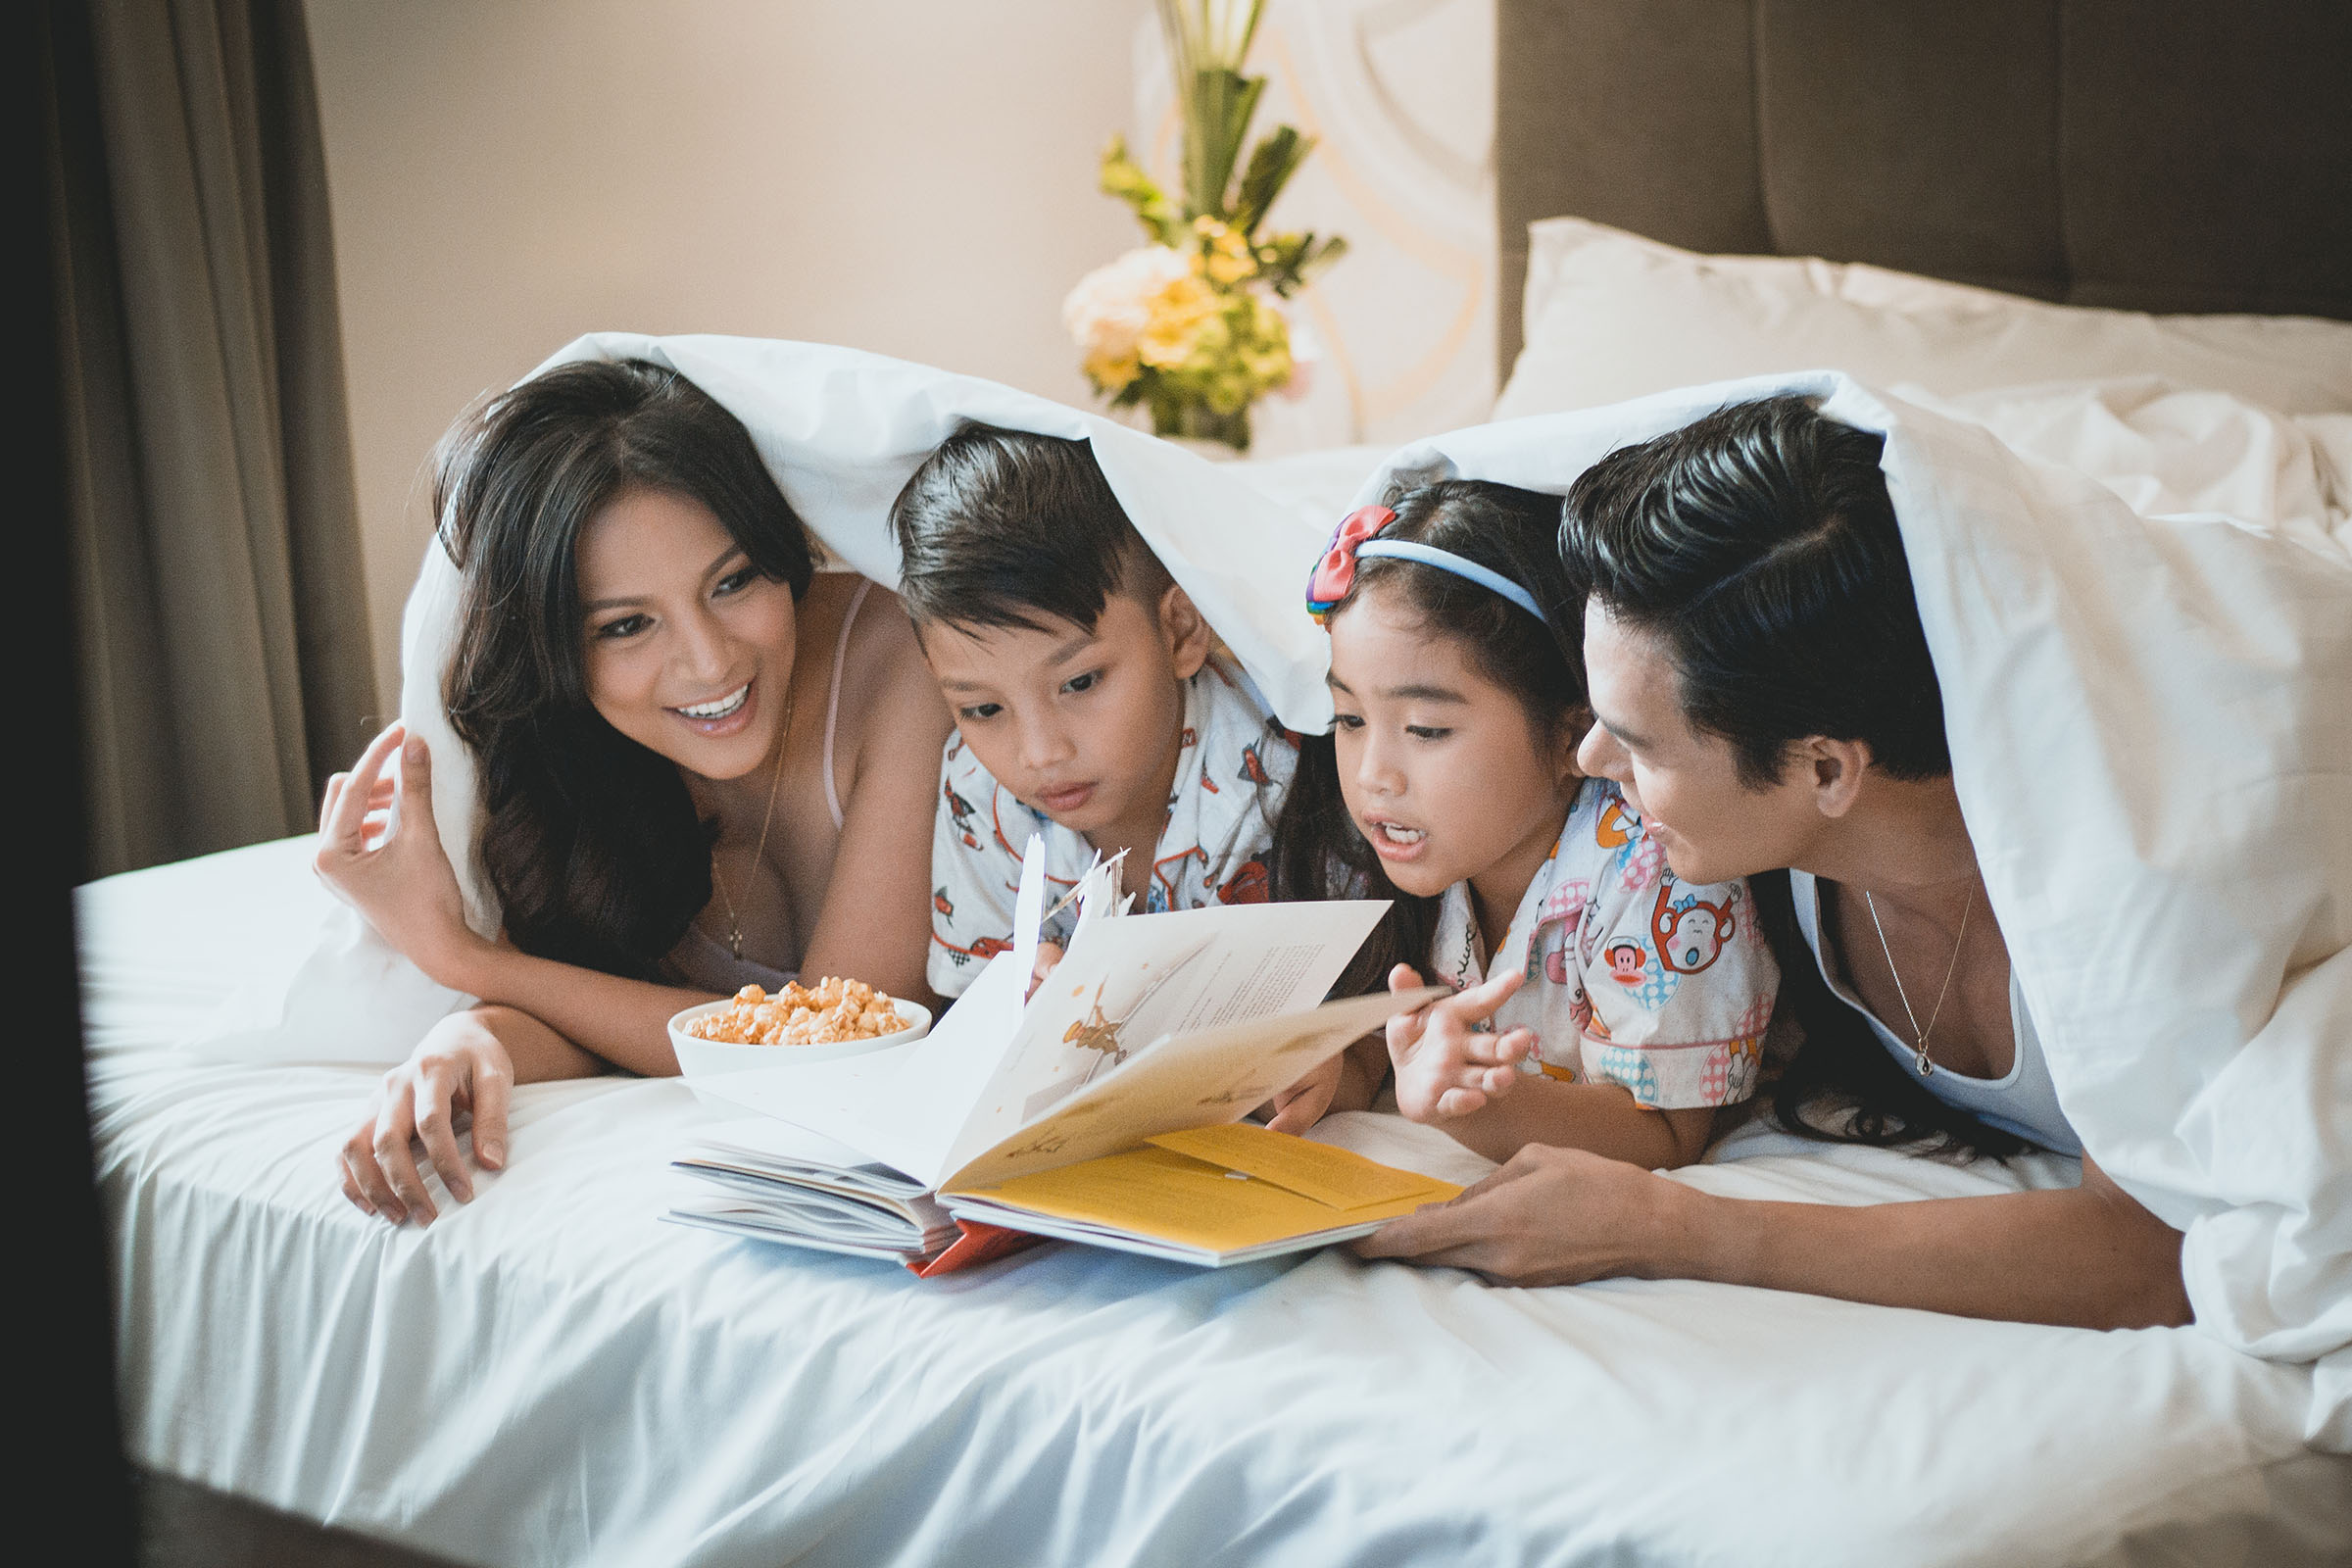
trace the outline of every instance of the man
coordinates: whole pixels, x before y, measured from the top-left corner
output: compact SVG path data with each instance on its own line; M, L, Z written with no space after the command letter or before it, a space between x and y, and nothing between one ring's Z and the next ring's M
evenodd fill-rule
M1781 397L1725 409L1600 460L1579 476L1566 501L1561 546L1572 572L1590 585L1584 643L1595 721L1578 758L1586 771L1617 781L1684 880L1710 882L1790 868L1779 938L1806 1039L1782 1085L1782 1120L1832 1137L1891 1144L1921 1138L1996 1154L2032 1145L2075 1155L2083 1144L2060 1104L1952 775L1942 700L1881 461L1884 437L1828 419L1806 399ZM2182 1237L2083 1154L2080 1187L1856 1207L1729 1200L1576 1151L1531 1148L1454 1203L1396 1222L1359 1246L1366 1254L1462 1266L1522 1284L1553 1284L1616 1275L1711 1279L1993 1318L2104 1328L2185 1324L2193 1316L2182 1271Z

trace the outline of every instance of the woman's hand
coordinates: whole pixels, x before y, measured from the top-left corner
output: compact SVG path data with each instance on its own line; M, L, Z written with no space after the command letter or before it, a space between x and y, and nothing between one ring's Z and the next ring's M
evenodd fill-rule
M316 870L334 892L359 910L382 937L438 983L459 990L475 990L466 982L466 960L485 945L466 924L463 896L439 838L431 806L431 761L426 744L396 723L375 738L350 772L331 776L322 802ZM395 749L402 755L397 786L383 772Z
M1435 1123L1472 1114L1508 1092L1521 1076L1518 1065L1536 1052L1535 1032L1520 1027L1497 1034L1478 1030L1525 981L1524 973L1510 972L1388 1021L1387 1037L1399 1111L1416 1122ZM1413 989L1423 983L1410 965L1397 964L1388 976L1392 992Z
M413 1145L418 1143L451 1195L464 1203L474 1196L470 1173L457 1141L455 1122L459 1112L471 1111L474 1159L487 1171L504 1168L509 1103L515 1071L508 1051L477 1011L454 1013L434 1025L405 1062L386 1073L375 1094L369 1117L341 1149L339 1158L344 1196L365 1212L379 1215L396 1225L413 1216L425 1226L438 1216L416 1160Z
M1701 1194L1633 1165L1579 1150L1529 1144L1494 1173L1445 1204L1429 1205L1352 1244L1358 1255L1470 1269L1496 1283L1529 1286L1562 1285L1624 1275L1650 1277L1679 1271L1656 1256L1661 1246L1689 1232L1687 1208L1709 1200Z

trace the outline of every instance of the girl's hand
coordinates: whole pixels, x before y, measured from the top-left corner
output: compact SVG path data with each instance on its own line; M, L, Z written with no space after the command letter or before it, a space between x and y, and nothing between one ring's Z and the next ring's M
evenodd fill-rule
M1528 1144L1503 1166L1448 1202L1425 1207L1352 1244L1358 1255L1470 1269L1496 1283L1530 1286L1561 1285L1618 1276L1661 1276L1680 1272L1681 1265L1659 1250L1690 1234L1691 1205L1708 1201L1704 1196L1647 1171L1581 1150Z
M1521 1075L1517 1064L1533 1054L1538 1043L1533 1030L1517 1028L1498 1034L1476 1030L1526 981L1523 972L1510 972L1389 1021L1387 1035L1399 1111L1416 1122L1437 1122L1471 1114L1509 1091ZM1398 963L1388 977L1392 991L1408 990L1422 983L1412 967Z
M424 1184L412 1146L418 1143L451 1195L464 1203L474 1196L470 1173L457 1142L456 1115L471 1111L474 1159L486 1170L503 1169L514 1065L503 1044L474 1012L454 1013L434 1025L405 1062L386 1073L375 1094L369 1117L341 1148L339 1161L343 1195L358 1207L397 1225L413 1215L422 1227L438 1216Z
M322 801L316 870L334 892L359 910L385 939L439 984L464 991L466 960L484 943L466 927L462 894L439 838L431 806L431 763L426 744L396 723L376 737L350 772L331 776ZM397 786L383 771L396 747L402 755Z
M1273 1112L1266 1124L1270 1130L1294 1134L1302 1134L1318 1122L1329 1109L1342 1081L1346 1060L1343 1054L1336 1054L1286 1090L1278 1094L1271 1102Z

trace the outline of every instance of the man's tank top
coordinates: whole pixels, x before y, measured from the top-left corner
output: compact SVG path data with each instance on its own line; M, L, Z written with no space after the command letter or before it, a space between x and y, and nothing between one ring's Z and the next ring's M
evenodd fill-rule
M2010 1004L2016 1050L2009 1073L2000 1079L1970 1077L1939 1065L1918 1081L1941 1102L1966 1110L1990 1125L2060 1153L2079 1157L2082 1146L2058 1102L2038 1038L2013 971L2010 986ZM1824 952L1819 887L1814 875L1791 869L1789 879L1796 922L1832 994L1856 1010L1906 1073L1917 1075L1917 1052L1875 1015L1852 991L1834 976Z

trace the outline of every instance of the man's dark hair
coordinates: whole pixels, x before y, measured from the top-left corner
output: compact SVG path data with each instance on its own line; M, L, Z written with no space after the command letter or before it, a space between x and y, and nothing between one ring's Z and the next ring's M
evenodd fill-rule
M1876 765L1898 779L1922 779L1950 773L1940 701L1888 492L1879 463L1884 437L1827 419L1806 398L1781 397L1722 409L1669 434L1612 453L1582 474L1568 493L1560 534L1562 559L1611 615L1664 639L1678 670L1683 711L1694 727L1730 742L1741 783L1756 789L1780 778L1790 745L1811 734L1866 743Z
M892 522L902 556L901 598L917 624L1048 630L1054 619L1092 631L1111 594L1129 592L1154 612L1170 577L1130 521L1094 458L1091 443L971 423L954 432L912 475L892 507Z
M1781 777L1791 744L1812 734L1868 744L1875 766L1900 779L1949 775L1940 698L1880 458L1884 437L1828 420L1808 399L1782 397L1722 409L1669 434L1609 454L1575 482L1564 506L1559 547L1569 570L1610 613L1664 640L1677 668L1683 711L1694 727L1729 741L1741 783L1757 789ZM2010 1157L2027 1143L1938 1100L1893 1061L1858 1014L1830 992L1796 925L1787 872L1769 871L1748 879L1782 974L1779 1005L1801 1025L1802 1044L1773 1089L1773 1112L1784 1127L1802 1136L1885 1147L1911 1145L1942 1155Z

